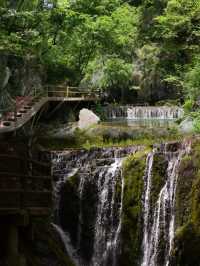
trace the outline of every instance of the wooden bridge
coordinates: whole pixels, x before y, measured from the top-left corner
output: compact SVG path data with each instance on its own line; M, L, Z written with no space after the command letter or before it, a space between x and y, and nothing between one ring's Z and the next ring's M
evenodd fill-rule
M94 102L99 99L99 91L90 91L85 89L81 89L76 87L71 87L59 86L55 88L48 86L41 94L35 91L34 96L17 97L14 105L11 110L7 110L1 118L0 123L0 133L12 132L17 130L27 123L34 115L36 115L47 102L87 102L91 101Z

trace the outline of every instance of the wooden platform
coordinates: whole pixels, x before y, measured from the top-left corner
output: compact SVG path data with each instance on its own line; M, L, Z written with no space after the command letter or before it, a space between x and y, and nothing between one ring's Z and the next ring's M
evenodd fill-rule
M4 133L11 132L15 131L22 127L34 116L49 102L94 102L98 100L99 99L98 95L93 92L83 91L71 91L68 86L68 88L67 89L59 88L59 90L49 90L49 88L45 94L46 95L37 95L37 93L35 97L30 97L30 101L24 101L24 105L22 102L21 106L17 106L14 111L4 115L1 120L0 123L0 133Z

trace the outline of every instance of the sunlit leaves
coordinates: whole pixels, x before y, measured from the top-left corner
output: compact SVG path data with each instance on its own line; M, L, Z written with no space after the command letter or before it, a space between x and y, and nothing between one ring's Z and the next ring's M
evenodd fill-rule
M193 63L188 70L185 76L184 84L185 90L187 97L191 98L196 100L197 98L199 101L200 93L200 56L197 56L194 61Z

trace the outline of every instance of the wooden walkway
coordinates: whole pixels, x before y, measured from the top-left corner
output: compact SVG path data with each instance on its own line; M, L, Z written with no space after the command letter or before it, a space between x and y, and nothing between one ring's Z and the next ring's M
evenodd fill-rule
M90 102L88 101L94 102L98 100L99 98L98 92L93 92L86 90L81 90L74 87L57 87L56 89L48 88L44 93L40 94L35 93L35 97L21 97L21 101L17 102L17 99L14 109L14 111L5 113L0 121L0 133L4 133L11 132L15 131L22 127L35 115L40 111L42 107L46 105L46 103L51 102Z

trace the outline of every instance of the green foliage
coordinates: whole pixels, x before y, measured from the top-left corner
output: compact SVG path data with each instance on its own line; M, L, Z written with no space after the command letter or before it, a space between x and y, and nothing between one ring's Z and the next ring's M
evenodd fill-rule
M104 69L104 75L101 81L101 87L116 87L114 86L122 87L122 88L128 85L131 79L132 69L132 65L125 62L124 60L116 58L112 58L114 59L108 59L105 64Z
M80 0L75 1L69 0L49 1L49 5L43 4L40 0L0 1L0 53L8 55L16 55L22 58L34 58L43 66L47 73L47 83L59 83L65 81L70 85L78 85L90 87L99 87L112 93L118 92L123 102L125 91L129 94L131 89L135 89L136 100L145 101L152 103L164 99L178 99L183 102L184 97L196 100L199 96L200 76L199 53L200 31L199 27L200 19L200 0L148 0L140 1L102 0L98 1Z
M194 100L199 100L200 94L200 56L196 57L193 64L188 70L185 75L185 82L184 84L186 95Z
M194 130L196 133L200 133L200 113L197 118L196 116L196 119L194 121Z
M45 68L47 72L47 82L58 83L65 80L72 85L79 85L81 82L87 85L93 83L96 69L101 68L103 63L105 74L99 85L105 88L112 86L123 86L129 84L132 69L131 65L133 52L137 34L137 21L138 17L136 8L119 0L86 1L81 0L77 1L54 1L53 6L42 5L40 1L25 1L19 1L18 5L9 6L7 1L1 1L0 10L0 50L5 54L11 54L26 58L35 57Z
M169 0L163 14L154 18L156 25L155 35L162 40L162 53L165 60L162 64L166 77L164 80L167 81L167 84L172 86L182 94L183 87L188 98L195 98L198 94L198 58L196 61L196 66L194 63L188 70L188 66L199 53L199 49L200 31L199 26L200 19L199 15L200 7L200 0L195 1L191 0L190 1L184 0Z
M121 89L135 87L140 88L139 97L152 100L159 96L158 87L169 86L180 92L182 85L180 77L181 69L179 69L180 64L189 62L188 56L192 56L198 49L199 33L198 20L199 1L174 0L166 1L145 1L137 3L137 8L119 0L84 1L86 0L70 1L59 0L55 2L52 9L41 5L40 1L34 1L19 1L18 5L9 6L7 1L1 1L0 37L1 43L0 50L8 53L37 57L46 67L50 82L59 82L65 78L70 84L80 85L80 83L91 87L116 88ZM189 88L189 93L198 94L198 64L194 67L192 66L185 77L185 87ZM135 80L131 80L134 75Z
M186 100L183 106L185 112L187 113L192 112L194 105L194 101L190 99L189 99L187 100Z

